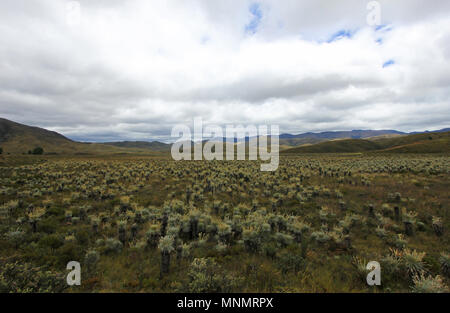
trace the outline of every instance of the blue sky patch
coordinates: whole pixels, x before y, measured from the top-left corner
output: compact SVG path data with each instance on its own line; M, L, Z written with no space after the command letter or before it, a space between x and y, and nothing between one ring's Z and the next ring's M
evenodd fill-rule
M350 38L353 36L353 32L349 30L340 30L332 35L327 41L329 43L345 38Z
M251 34L255 34L257 31L259 25L263 16L263 14L259 3L252 3L249 8L249 12L251 13L252 17L251 21L245 27L245 32Z
M392 30L392 26L388 24L386 25L380 25L375 27L375 31L378 32L382 32L380 31L387 32Z
M388 60L388 61L384 63L382 67L385 68L391 66L395 64L395 61L393 60Z

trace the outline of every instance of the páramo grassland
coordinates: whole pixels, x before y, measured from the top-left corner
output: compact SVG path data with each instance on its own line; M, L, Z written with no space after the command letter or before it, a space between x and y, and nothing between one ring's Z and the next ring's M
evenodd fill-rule
M349 154L282 156L276 172L261 172L258 161L174 161L169 157L123 156L98 157L64 156L2 156L0 167L0 292L449 292L450 270L449 157L444 155L418 155L414 154L378 155ZM81 286L70 286L66 284L67 264L70 260L81 263ZM381 264L381 286L368 286L366 264L374 260Z

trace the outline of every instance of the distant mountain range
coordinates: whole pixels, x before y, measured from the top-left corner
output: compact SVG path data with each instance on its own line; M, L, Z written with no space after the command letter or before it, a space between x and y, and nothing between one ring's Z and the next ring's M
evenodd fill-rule
M450 128L427 132L418 132L406 133L394 130L368 130L332 131L317 133L310 132L296 135L290 134L280 134L280 148L284 153L359 152L381 150L395 152L446 152L450 149L448 140L450 132ZM5 153L16 154L23 154L37 147L43 147L46 154L110 154L137 153L168 153L172 145L156 141L151 142L141 141L131 141L96 143L84 143L74 141L56 132L37 127L28 126L0 118L0 146ZM243 144L240 142L235 140L235 144ZM250 138L246 138L247 143Z
M394 130L354 130L350 131L331 131L316 133L309 132L296 135L290 134L281 134L279 139L289 139L306 138L329 139L349 138L354 139L358 139L378 136L385 135L402 135L407 134L402 132Z

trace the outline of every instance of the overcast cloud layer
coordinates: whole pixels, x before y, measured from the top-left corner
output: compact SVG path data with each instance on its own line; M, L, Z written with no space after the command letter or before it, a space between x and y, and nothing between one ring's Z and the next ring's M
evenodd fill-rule
M52 129L74 139L87 141L138 140L168 139L173 124L182 123L191 124L193 117L202 117L205 123L279 124L281 133L290 132L363 129L393 129L408 131L440 129L450 125L450 1L434 0L381 0L381 27L371 27L366 23L368 1L360 0L333 1L327 0L302 1L298 0L269 1L182 0L80 0L81 15L64 0L1 0L0 5L0 116L19 122Z

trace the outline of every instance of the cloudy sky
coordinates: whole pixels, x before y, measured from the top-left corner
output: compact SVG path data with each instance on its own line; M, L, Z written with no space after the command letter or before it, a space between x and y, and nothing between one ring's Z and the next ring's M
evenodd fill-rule
M372 26L367 23L368 0L282 0L249 1L245 0L82 0L75 2L60 0L0 0L0 117L57 131L73 139L87 141L168 139L174 125L180 123L191 124L193 117L202 117L204 122L216 124L279 124L281 132L299 133L307 131L366 129L395 129L405 131L432 130L450 126L450 1L434 0L380 0L381 26Z

